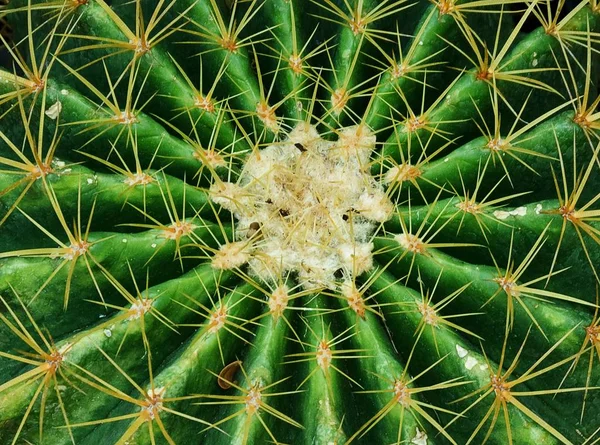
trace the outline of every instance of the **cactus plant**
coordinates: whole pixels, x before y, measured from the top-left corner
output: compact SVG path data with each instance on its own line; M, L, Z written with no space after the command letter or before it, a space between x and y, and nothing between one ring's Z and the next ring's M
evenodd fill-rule
M600 439L600 316L599 312L600 214L598 55L600 39L600 5L594 0L568 4L563 0L321 0L12 0L0 11L13 36L0 35L10 60L0 73L0 442L47 444L263 443L594 444Z

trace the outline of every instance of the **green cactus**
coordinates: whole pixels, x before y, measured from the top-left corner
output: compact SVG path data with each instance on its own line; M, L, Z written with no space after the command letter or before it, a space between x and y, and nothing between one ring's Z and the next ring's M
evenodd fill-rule
M14 34L0 37L9 59L0 75L0 444L263 444L595 444L600 442L600 269L600 159L598 75L600 42L600 5L597 1L471 0L12 0L0 13Z

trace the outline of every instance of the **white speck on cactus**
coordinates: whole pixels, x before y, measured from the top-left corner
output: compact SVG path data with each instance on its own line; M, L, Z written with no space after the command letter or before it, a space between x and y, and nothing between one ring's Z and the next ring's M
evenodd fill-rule
M415 436L412 438L410 443L414 445L427 445L427 436L425 432L420 430L417 426Z
M54 104L45 111L46 116L53 120L56 120L62 110L62 105L60 101L56 101Z
M463 358L468 355L468 350L457 344L456 347L457 353L460 358Z
M506 219L510 216L525 216L527 212L527 208L523 206L524 207L519 207L510 211L502 211L498 210L493 213L496 218L500 220L502 220Z
M470 356L468 356L465 362L465 367L467 370L471 370L472 368L478 364L478 362L474 357Z

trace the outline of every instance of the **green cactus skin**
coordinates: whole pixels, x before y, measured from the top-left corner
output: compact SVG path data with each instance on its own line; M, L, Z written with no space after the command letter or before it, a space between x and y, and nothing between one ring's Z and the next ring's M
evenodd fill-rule
M574 3L513 0L321 0L13 0L0 11L15 32L10 41L1 37L11 62L0 70L0 444L391 444L595 444L600 442L600 222L600 156L598 90L600 7L596 0Z

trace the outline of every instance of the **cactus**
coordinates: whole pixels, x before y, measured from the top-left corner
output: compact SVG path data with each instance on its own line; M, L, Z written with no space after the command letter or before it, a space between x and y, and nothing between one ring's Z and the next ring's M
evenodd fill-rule
M304 443L309 444L595 444L600 439L600 277L600 162L598 73L600 7L596 0L568 4L563 0L379 0L12 0L0 13L13 35L0 37L10 60L0 73L0 444Z

